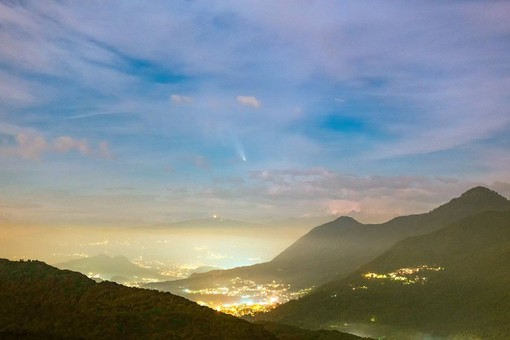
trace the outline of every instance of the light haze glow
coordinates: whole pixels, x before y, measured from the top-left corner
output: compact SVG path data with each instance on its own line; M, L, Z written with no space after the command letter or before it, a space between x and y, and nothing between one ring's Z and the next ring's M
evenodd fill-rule
M16 1L0 3L0 223L16 240L33 238L44 228L57 228L56 242L62 242L69 229L150 228L154 225L217 216L284 228L281 240L264 255L259 250L245 256L268 258L306 228L276 223L290 218L327 220L346 214L365 222L381 222L398 215L425 212L476 185L484 185L510 197L510 96L510 19L510 3L502 1L407 2L321 1L295 3L286 1L197 1L104 2ZM0 236L3 243L10 243L8 236Z

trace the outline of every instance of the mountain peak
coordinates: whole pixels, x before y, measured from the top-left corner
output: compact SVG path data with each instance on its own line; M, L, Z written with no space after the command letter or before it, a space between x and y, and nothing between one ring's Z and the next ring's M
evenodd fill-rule
M316 227L312 229L309 233L310 235L321 236L325 236L327 235L332 236L337 235L338 231L344 229L348 229L362 225L362 224L353 218L348 216L342 216L330 222Z
M510 201L498 193L490 189L480 186L478 186L468 190L464 193L458 198L453 200L454 201L462 202L464 204L477 206L482 206L487 208L492 206L492 210L500 210L500 208L507 207L510 205Z
M352 217L348 216L340 216L342 217L338 217L334 222L339 223L350 225L357 225L361 224L361 223Z
M510 201L496 192L485 187L477 186L467 191L460 196L451 200L451 201L433 210L431 215L436 217L441 216L441 219L452 222L457 219L484 211L495 211L510 210Z
M498 193L488 188L481 186L477 186L470 189L463 193L460 197L466 199L491 199L504 200L508 200L502 196Z

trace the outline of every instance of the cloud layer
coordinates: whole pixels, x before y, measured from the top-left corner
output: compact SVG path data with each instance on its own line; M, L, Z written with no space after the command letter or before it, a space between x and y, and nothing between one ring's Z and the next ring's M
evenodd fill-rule
M236 98L238 103L242 105L251 106L256 108L260 108L261 104L261 103L256 97L252 96L237 96Z
M258 1L153 1L142 5L113 0L107 4L95 2L0 2L0 177L13 184L5 188L5 195L25 201L27 193L50 188L102 200L104 187L137 187L140 195L115 198L120 214L124 200L146 207L137 197L156 197L150 219L200 217L215 212L223 216L241 215L251 219L308 214L350 213L367 218L381 218L427 209L473 184L508 183L510 137L510 42L509 3L499 1L370 3L358 1L290 3L282 0L262 4ZM76 201L76 211L60 215L67 220L94 214L92 200ZM98 213L97 220L116 220L113 213ZM132 220L144 220L135 213Z
M104 141L100 142L95 149L91 147L86 139L77 140L67 136L60 136L49 142L44 136L33 134L19 133L14 136L15 144L11 146L0 147L0 156L7 157L19 157L31 160L40 160L45 153L60 153L64 154L75 151L83 156L92 157L111 158L112 156L108 143Z

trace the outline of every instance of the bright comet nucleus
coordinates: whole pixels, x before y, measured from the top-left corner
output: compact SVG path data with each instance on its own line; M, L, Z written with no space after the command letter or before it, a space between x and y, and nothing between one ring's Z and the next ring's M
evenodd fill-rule
M245 162L247 161L246 155L243 147L240 143L236 141L235 143L235 147L238 154L242 161Z

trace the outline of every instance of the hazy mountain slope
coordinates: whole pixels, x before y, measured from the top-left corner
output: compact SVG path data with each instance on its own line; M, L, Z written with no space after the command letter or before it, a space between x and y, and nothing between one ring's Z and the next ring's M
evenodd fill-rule
M141 267L133 263L123 256L116 256L112 257L102 254L100 254L95 256L72 260L65 262L56 264L55 266L61 269L66 269L80 272L87 275L89 274L98 275L105 280L115 281L119 283L124 283L124 281L135 282L142 282L142 278L159 279L163 278L156 271L146 268ZM118 280L115 278L124 278L124 280Z
M428 213L399 217L382 224L372 225L364 225L348 217L343 217L315 228L299 239L270 262L227 270L193 275L189 279L151 284L149 287L183 294L182 287L198 288L224 284L236 277L253 280L258 282L280 280L287 282L295 289L303 288L326 283L332 280L344 277L361 265L371 260L385 251L398 241L410 236L424 234L444 227L450 223L482 211L510 209L510 201L495 192L483 187L476 187Z
M383 254L344 279L335 281L321 287L309 295L297 301L292 301L260 317L264 319L304 326L326 326L352 324L372 327L372 336L403 334L408 330L445 335L459 334L465 336L470 334L488 338L505 339L510 337L510 238L510 212L486 212L468 217L445 228L426 235L418 236L401 241ZM373 273L371 278L366 277L366 273ZM349 330L348 326L339 329Z
M202 339L207 338L230 339L271 339L275 337L261 326L220 313L171 294L126 287L107 282L97 283L78 273L60 270L37 261L25 262L13 262L6 260L0 260L0 334L41 335L47 338L56 337L73 337L103 339L136 339L151 338L174 339Z
M299 279L305 280L305 277L295 276L295 267L313 273L318 283L324 283L336 278L344 277L358 266L372 259L390 247L396 242L409 236L424 234L442 228L451 223L460 219L480 212L492 210L505 210L510 209L510 201L495 192L483 187L476 187L466 192L462 195L428 213L398 217L382 224L376 225L364 225L348 217L342 217L334 221L315 228L277 256L271 261L283 271L287 271L294 280Z

